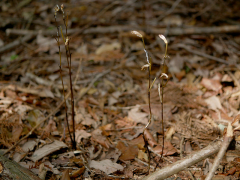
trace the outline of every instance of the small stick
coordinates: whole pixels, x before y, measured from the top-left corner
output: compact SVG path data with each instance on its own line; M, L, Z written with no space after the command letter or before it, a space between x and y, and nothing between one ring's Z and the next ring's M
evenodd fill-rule
M179 44L176 46L184 49L191 53L207 58L211 60L212 60L225 64L231 64L231 62L225 60L217 57L206 54L195 50L189 49L191 48L183 44Z
M148 166L148 163L146 163L143 161L137 158L135 158L136 161L145 165ZM154 166L150 165L150 168L154 169Z
M215 158L214 162L210 171L205 179L206 180L211 180L214 175L214 174L218 167L227 149L233 138L233 129L231 124L229 122L227 129L227 131L225 135L222 143L221 148L218 153L217 157Z
M163 180L172 175L177 173L182 170L193 165L202 160L218 152L222 142L220 140L209 145L203 149L195 153L194 153L186 158L176 162L157 171L156 171L142 179L144 180Z

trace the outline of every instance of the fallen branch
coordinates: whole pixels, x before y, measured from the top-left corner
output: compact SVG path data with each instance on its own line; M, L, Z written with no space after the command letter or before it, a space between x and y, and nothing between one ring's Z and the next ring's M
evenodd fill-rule
M211 180L214 175L214 174L220 163L229 145L233 138L233 132L232 125L229 123L228 125L227 132L224 137L223 142L216 158L215 159L211 169L208 174L205 180Z
M205 53L194 50L193 51L190 47L183 44L178 44L177 47L182 48L186 50L191 53L207 58L221 63L227 64L231 64L231 62L225 60L217 57L206 54Z
M169 166L165 167L164 168L153 173L142 179L144 180L161 180L165 179L170 176L177 173L182 170L183 170L188 167L193 165L202 160L218 152L222 142L220 140L209 145L203 149L191 155L186 158L181 160L174 163Z
M172 28L156 28L152 27L147 30L150 34L164 34L167 32L168 37L169 36L189 35L198 34L206 34L227 33L235 33L240 32L240 26L238 25L231 25L227 26L209 27L195 27L197 26L191 27L184 27L180 28L176 27ZM99 27L95 27L84 29L83 32L81 28L73 29L69 29L67 34L71 34L81 32L84 34L106 34L113 33L111 34L119 33L125 31L130 31L134 29L145 31L146 31L146 28L143 28L135 26L109 26L105 27L97 26ZM41 34L47 36L52 36L57 34L54 30L31 30L11 29L7 29L6 32L7 35L30 35L28 34L34 35Z
M30 180L42 180L32 172L29 170L23 167L14 161L12 161L5 157L1 155L0 156L0 163L1 171L0 178L3 179L12 179L17 180L15 179Z

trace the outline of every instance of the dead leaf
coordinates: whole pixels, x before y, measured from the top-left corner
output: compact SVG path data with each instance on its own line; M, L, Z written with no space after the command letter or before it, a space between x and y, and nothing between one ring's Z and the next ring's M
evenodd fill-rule
M51 133L55 132L59 132L57 131L56 122L52 119L50 119L47 125L44 129L44 130L47 135L47 138Z
M168 128L165 134L166 140L170 141L171 140L173 135L175 132L175 128L173 127L169 127L171 128Z
M112 130L112 126L114 125L110 124L107 124L98 128L102 130L102 134L106 136L109 136L111 132L108 130Z
M32 151L37 144L38 143L34 140L30 139L20 148L25 152L27 152Z
M92 134L92 140L93 140L100 144L106 148L109 148L110 144L110 143L105 136L102 135L102 131L99 129L94 130L91 134Z
M151 133L147 130L145 130L144 133L144 135L146 139L147 140L149 145L152 147L154 152L161 155L162 153L162 146L158 144L154 138L153 137ZM177 149L170 143L172 142L166 141L164 142L164 146L163 155L165 156L172 155L176 153L177 153Z
M119 91L115 91L115 92L111 94L108 98L108 105L111 106L119 101L119 97L123 94Z
M111 148L111 146L107 152L106 156L103 158L108 159L109 159L113 161L115 163L116 163L121 155L121 151L120 150L116 148Z
M222 109L222 106L220 100L217 96L213 96L207 99L205 99L205 101L208 105L209 108L215 110L215 111L219 109Z
M118 42L114 42L110 44L103 44L96 50L95 54L98 55L102 54L103 53L107 53L105 52L116 50L121 48L121 44Z
M115 163L114 164L111 160L107 159L106 160L98 161L96 161L92 160L89 165L89 167L93 168L98 169L106 173L106 174L110 174L114 172L119 170L121 171L123 170L123 166L119 164Z
M122 152L122 154L119 159L123 160L124 161L133 159L137 156L138 152L138 149L136 145L131 145L131 144L127 146L121 141L119 141L116 147L117 148Z
M177 149L170 143L172 142L166 141L165 140L164 145L163 156L167 156L172 155L176 153L177 153ZM153 148L153 151L158 154L161 155L162 153L162 147L161 145L157 145L157 146Z
M75 134L77 143L80 143L82 139L86 139L92 136L91 135L91 134L86 132L85 130L76 130Z
M67 148L68 146L64 143L62 141L58 141L56 139L53 143L45 145L42 147L36 150L30 158L31 160L35 162L48 155L62 148Z
M137 123L147 124L148 122L148 118L147 120L148 115L147 113L141 112L140 111L138 104L137 106L136 106L128 112L128 118L130 118Z
M13 142L17 142L19 139L23 130L23 127L20 125L14 125L12 129L12 140Z
M144 144L145 146L144 140L142 135L140 135L140 136L130 141L129 144L137 145L139 149L143 150L144 148Z
M62 175L61 180L71 180L71 179L69 175L69 169L67 169L63 171Z
M138 153L138 159L145 160L147 163L148 161L148 155L144 152L141 150L139 150Z
M83 166L77 170L72 171L71 174L71 178L76 178L83 174L85 170L85 167Z
M201 84L209 90L217 91L217 92L221 90L222 86L219 80L207 79L209 78L203 78L201 82Z

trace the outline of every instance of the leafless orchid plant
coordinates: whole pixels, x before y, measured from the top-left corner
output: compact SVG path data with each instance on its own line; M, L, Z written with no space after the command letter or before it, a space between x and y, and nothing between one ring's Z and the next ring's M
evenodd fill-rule
M57 29L57 35L55 39L56 39L59 51L59 58L60 62L59 64L60 74L63 90L63 94L65 101L65 114L66 122L72 145L72 149L76 149L75 129L75 123L74 104L74 98L72 80L72 75L71 70L72 72L71 65L71 55L69 46L70 40L68 36L68 16L69 15L65 16L64 7L62 4L60 9L58 5L57 4L54 10L55 10L54 16ZM71 96L71 108L72 118L73 134L71 134L71 132L68 120L68 110L66 101L66 97L63 79L62 66L62 59L60 45L60 33L65 46L66 55L67 59L67 64L69 75L69 81ZM57 12L60 11L61 8L63 22L66 30L65 31L65 37L64 35L61 26L58 26L57 19Z
M132 34L134 34L142 39L143 47L144 47L144 51L146 55L147 65L146 63L143 67L142 65L142 70L146 68L148 69L148 96L149 114L149 118L148 122L143 131L143 135L145 144L145 147L147 151L149 159L148 164L148 172L150 168L150 152L148 148L148 142L145 136L144 135L146 130L151 123L152 116L151 103L150 98L151 100L151 91L152 87L155 82L157 78L156 76L152 83L151 82L150 73L151 75L151 68L152 64L151 57L149 57L148 53L145 46L144 37L137 31L132 31ZM166 86L169 79L168 76L164 70L166 66L166 59L168 58L167 53L168 42L164 35L160 35L159 36L164 42L166 46L165 50L165 54L163 58L162 71L158 78L160 80L158 84L158 91L161 105L162 109L161 108L162 112L161 114L162 122L163 138L163 142L161 158L162 158L164 149L164 138L165 134L164 131L164 127L163 118L164 120L163 113L163 91Z

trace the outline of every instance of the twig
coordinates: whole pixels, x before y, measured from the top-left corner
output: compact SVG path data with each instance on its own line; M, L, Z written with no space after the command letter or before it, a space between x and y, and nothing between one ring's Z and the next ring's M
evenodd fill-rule
M26 34L25 36L10 43L0 48L0 53L4 53L3 52L13 48L20 45L23 41L24 42L28 41L34 37L34 36L30 34Z
M145 162L137 158L135 158L136 161L141 163L147 166L148 166L148 163ZM154 166L150 165L150 168L154 169Z
M233 131L232 126L229 122L227 129L227 131L225 135L222 143L221 148L218 153L217 157L215 158L214 162L210 171L205 179L206 180L211 180L214 175L214 174L220 163L225 153L228 148L229 145L233 138Z
M196 179L193 174L189 169L188 171L192 179L193 180L195 180Z
M231 25L227 26L207 27L193 27L173 28L169 28L168 31L168 36L190 35L197 34L210 34L223 33L227 33L240 32L240 25ZM131 31L132 29L136 29L144 31L146 31L146 28L142 28L138 26L113 26L105 27L97 26L99 27L88 28L86 29L81 33L86 34L104 34L113 33L111 34L119 33L125 31ZM36 35L41 34L47 36L51 36L55 35L55 31L51 30L36 30L38 31L31 30L11 29L7 29L6 31L7 35L29 35L27 34ZM152 27L148 29L148 32L152 34L165 34L167 28L156 28ZM77 32L82 31L82 29L78 28L74 29L70 29L68 30L68 34L79 33Z
M191 53L207 58L212 60L226 64L228 64L228 65L232 63L223 59L212 56L198 51L190 49L191 48L183 44L179 44L176 46L184 49Z
M182 160L178 161L174 163L169 166L165 167L164 168L153 173L145 177L143 180L161 180L165 179L170 176L177 173L182 170L188 167L193 165L202 160L218 152L221 145L221 141L217 141L209 145L203 149L193 154Z

